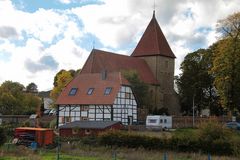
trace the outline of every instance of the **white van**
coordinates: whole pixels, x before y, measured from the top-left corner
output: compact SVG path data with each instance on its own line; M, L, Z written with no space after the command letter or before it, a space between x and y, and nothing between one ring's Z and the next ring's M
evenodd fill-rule
M172 128L172 116L160 115L149 115L148 117L147 115L146 122L146 128L149 129L155 129L159 130L164 129L168 129Z

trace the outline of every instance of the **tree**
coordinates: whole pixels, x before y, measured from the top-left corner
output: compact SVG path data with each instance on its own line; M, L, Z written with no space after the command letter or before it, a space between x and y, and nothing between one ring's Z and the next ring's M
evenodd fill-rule
M240 85L239 87L240 81L240 72L239 74L240 66L240 58L239 54L240 48L240 43L238 42L239 46L237 48L239 51L236 52L233 46L235 42L234 43L231 39L227 38L222 40L217 43L214 52L215 52L213 64L212 73L215 77L214 84L216 86L218 93L220 97L222 106L226 109L233 111L236 109L240 110Z
M236 40L238 41L240 37L240 12L236 13L235 13L231 15L224 19L218 21L217 26L217 31L221 33L222 33L222 37L225 38L231 37L231 38Z
M53 82L54 87L57 87L58 85L58 81L57 83L58 77L58 76L62 74L64 72L69 72L73 78L74 77L79 73L80 73L81 69L76 70L76 71L72 69L68 71L67 71L63 69L61 70L55 75L54 80L54 84Z
M131 71L122 71L122 73L124 76L128 81L131 85L133 91L139 104L142 106L149 106L150 102L149 101L148 87L149 89L148 85L141 81L139 77L137 72L133 70L129 70Z
M2 114L17 114L21 113L22 103L21 103L24 98L24 96L23 92L24 86L18 82L6 81L0 86L0 112L2 112Z
M38 88L36 84L32 82L31 83L27 85L26 90L26 92L33 93L37 93L38 91L38 89L36 88Z
M64 87L72 80L74 76L73 77L72 72L64 70L62 70L58 72L54 78L54 87L50 94L50 96L55 102L57 98L61 92Z
M197 110L201 111L201 109L208 108L212 111L210 112L217 114L219 110L215 110L217 98L213 84L213 78L211 74L209 74L209 70L211 69L212 65L212 54L211 49L200 49L196 51L187 55L181 65L180 69L182 70L182 74L178 77L177 78L177 84L180 97L181 107L182 111L188 114L192 113L193 100L194 100L194 104L197 108Z
M23 103L23 114L25 114L29 115L33 113L36 113L38 108L40 108L41 104L41 100L40 97L34 95L30 93L26 93L22 103Z
M0 113L12 115L17 113L19 112L21 107L20 108L17 102L17 100L11 93L7 92L6 93L2 93L0 97Z
M227 109L231 111L240 110L240 71L239 73L240 67L240 55L239 57L240 51L240 12L229 16L226 18L218 21L217 28L218 32L222 33L222 39L214 45L214 52L213 67L211 71L215 78L214 83L217 89L218 93L220 97L222 106Z
M38 97L29 93L24 92L24 86L18 82L6 81L0 86L0 113L5 114L30 114L35 113L36 109L38 106L40 101Z

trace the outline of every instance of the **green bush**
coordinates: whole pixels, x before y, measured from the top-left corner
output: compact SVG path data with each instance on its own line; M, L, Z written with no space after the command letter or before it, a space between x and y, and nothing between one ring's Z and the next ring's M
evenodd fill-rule
M190 136L191 137L187 136L183 136L177 137L178 136L173 136L169 141L169 146L171 146L171 148L170 149L183 152L196 152L200 150L199 146L198 139L195 138Z
M4 128L0 127L0 146L4 144L5 143L7 139L6 134Z
M230 140L233 134L230 130L221 124L216 122L211 122L201 125L197 134L199 141L199 145L202 151L206 153L225 154L232 154L233 152L231 145Z
M108 132L99 136L99 141L101 145L116 146L121 147L136 148L155 149L162 149L167 148L168 144L168 143L167 139L154 137L143 136L135 134L132 134L120 132L113 131L115 132Z
M17 124L9 123L4 123L6 124L2 124L1 128L3 129L7 137L13 137L14 135L14 131L17 126L18 128L18 125Z

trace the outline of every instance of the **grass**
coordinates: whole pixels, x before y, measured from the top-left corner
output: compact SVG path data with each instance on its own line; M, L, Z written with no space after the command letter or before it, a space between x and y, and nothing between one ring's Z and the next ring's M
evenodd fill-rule
M48 154L50 155L45 155L39 156L41 155L29 156L20 157L18 156L5 156L0 158L0 160L33 160L31 159L38 160L54 160L56 159L56 155L52 154ZM100 160L99 158L93 157L82 157L76 156L66 155L62 155L58 158L61 160Z
M63 144L60 155L60 160L112 160L114 151L116 154L117 160L159 160L163 159L164 153L166 153L168 160L203 160L209 158L205 155L200 153L180 153L176 152L166 151L146 150L141 148L137 149L121 148L99 147L91 146L74 146L71 144L65 143L67 144ZM0 150L0 160L33 160L31 159L38 160L56 160L56 150L47 150L39 149L36 153L28 148L25 148L21 146L17 146L14 150L8 151ZM212 156L212 160L236 160L240 158L235 157L219 156Z

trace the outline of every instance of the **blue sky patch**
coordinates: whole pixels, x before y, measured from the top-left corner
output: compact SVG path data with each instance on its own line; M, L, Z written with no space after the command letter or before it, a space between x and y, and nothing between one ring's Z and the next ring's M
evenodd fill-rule
M103 2L99 0L84 0L72 1L72 3L66 4L60 2L60 0L16 0L12 2L16 8L23 11L32 13L36 11L40 8L47 9L54 9L63 10L78 7L87 6L85 5L99 4L99 5L103 4Z
M214 30L213 29L209 27L200 27L196 29L196 32L206 33L205 34L210 32Z
M94 48L97 49L105 47L103 45L97 37L90 33L85 33L83 37L76 39L75 38L75 43L79 45L83 48L89 51L90 51Z

